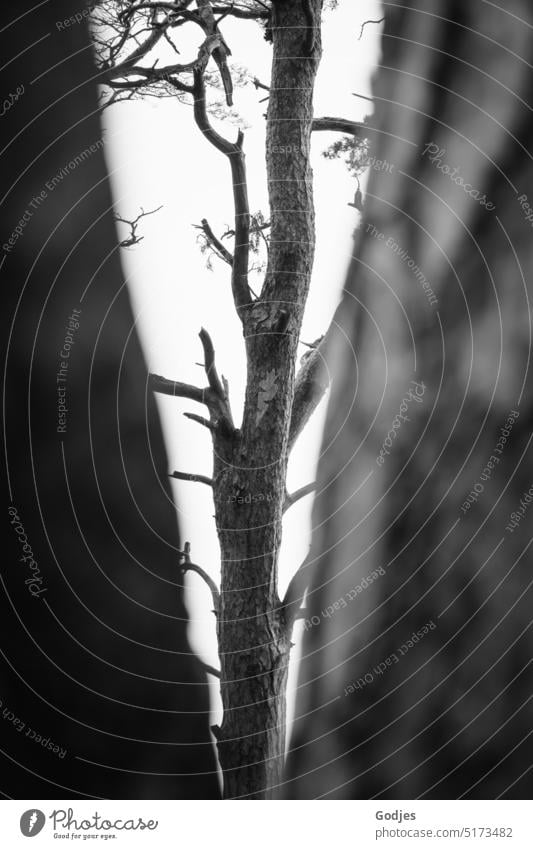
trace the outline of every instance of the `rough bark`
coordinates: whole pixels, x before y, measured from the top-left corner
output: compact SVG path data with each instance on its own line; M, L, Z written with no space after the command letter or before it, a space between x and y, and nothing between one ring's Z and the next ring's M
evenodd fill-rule
M272 84L267 119L267 167L272 226L269 261L261 297L242 312L248 367L248 375L242 429L238 432L214 435L215 461L213 484L217 526L222 558L221 611L217 626L222 676L221 688L224 716L218 735L218 753L224 775L224 797L271 798L281 779L285 738L285 692L291 638L277 593L277 567L280 544L296 355L303 312L312 269L315 239L312 182L309 155L314 81L320 57L320 34L317 28L310 45L307 19L300 3L274 2L272 22L273 46ZM314 0L309 5L319 28L321 2ZM275 152L290 145L294 152L291 157Z

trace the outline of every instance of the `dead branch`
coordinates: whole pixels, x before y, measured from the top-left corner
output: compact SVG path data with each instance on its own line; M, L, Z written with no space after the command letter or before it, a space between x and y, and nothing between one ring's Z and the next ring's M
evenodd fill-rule
M283 599L281 607L283 612L288 633L290 633L294 622L296 618L300 618L300 612L305 594L309 585L311 576L311 567L315 564L309 553L308 554L290 581Z
M367 25L372 24L381 24L385 19L383 16L381 19L375 20L367 20L362 23L359 38L358 36L358 41L360 41L362 37L364 29Z
M224 390L216 368L214 348L210 335L204 328L201 328L199 335L203 348L205 361L204 366L209 385L215 394L221 399L225 398Z
M154 214L164 208L161 206L153 210L145 212L141 206L141 212L135 219L131 220L125 219L117 215L115 217L115 221L128 225L130 228L130 237L119 242L121 247L127 248L139 243L143 240L144 236L137 236L137 228L141 219L150 215Z
M309 494L315 491L317 484L316 480L300 488L293 493L286 495L283 507L283 511L284 513L299 500Z
M321 117L313 119L311 129L313 132L320 131L327 131L340 132L356 136L364 137L368 128L363 123L336 117Z
M214 234L206 218L203 218L200 225L192 225L197 229L201 230L205 236L206 242L221 259L229 265L233 267L233 256L225 247L219 239Z
M184 411L183 415L190 420L195 422L207 428L213 433L216 429L214 423L203 417L193 413L185 412Z
M159 375L153 374L149 374L149 386L155 392L176 397L186 398L203 404L207 404L206 393L204 389L185 383L169 380Z
M235 217L235 245L232 269L232 291L237 311L242 320L242 309L252 303L248 284L249 242L250 232L250 217L247 188L246 172L243 151L243 133L239 131L236 143L232 143L220 135L210 124L206 109L206 95L202 70L196 70L194 76L194 114L197 125L205 137L220 151L228 157L232 175Z
M290 452L296 440L304 428L329 386L330 379L325 359L327 346L331 329L331 326L325 336L318 340L310 351L302 357L301 366L296 376L294 396L289 434L288 451Z
M178 480L192 482L199 482L211 487L213 486L213 482L211 478L206 476L175 471L168 476Z
M215 582L202 567L191 562L190 555L191 546L189 542L185 542L183 551L178 552L180 559L179 567L184 575L188 570L194 572L200 576L209 587L213 601L215 615L218 615L220 608L220 592Z
M217 669L210 665L200 660L198 662L205 672L214 676L220 679L221 677L221 672Z

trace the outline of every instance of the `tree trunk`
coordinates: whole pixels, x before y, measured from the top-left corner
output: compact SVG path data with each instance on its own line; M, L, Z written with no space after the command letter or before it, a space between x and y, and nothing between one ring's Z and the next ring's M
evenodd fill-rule
M222 558L221 600L217 623L221 670L221 690L224 714L221 728L217 731L219 757L224 776L224 797L272 798L281 779L285 740L285 696L290 646L290 626L285 618L277 592L277 565L280 546L296 356L302 318L312 269L315 240L312 177L309 161L313 87L320 57L320 0L288 3L279 1L273 4L272 28L273 48L273 72L267 120L267 166L272 227L268 269L261 297L244 308L243 321L249 376L241 431L214 430L215 463L213 485L217 526Z

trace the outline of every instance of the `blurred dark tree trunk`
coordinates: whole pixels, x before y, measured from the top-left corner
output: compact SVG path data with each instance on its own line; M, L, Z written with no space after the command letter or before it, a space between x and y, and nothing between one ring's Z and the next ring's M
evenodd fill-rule
M531 151L533 122L528 104L532 88L532 6L524 0L495 4L418 0L409 7L388 4L381 64L375 78L375 156L386 163L372 170L354 258L337 320L336 370L326 427L314 519L314 575L310 593L287 793L297 797L465 798L530 797L532 563L530 541L533 485L531 347L533 240L526 202L533 204Z
M1 193L2 202L3 354L7 359L5 391L4 518L7 533L2 575L2 723L3 792L15 798L96 797L206 798L219 794L208 726L208 699L204 674L186 639L187 618L176 564L179 542L160 424L120 264L97 105L97 89L86 20L59 26L74 13L71 2L35 5L26 1L3 13L0 40L4 62L2 94L20 94L0 120L2 150ZM79 322L66 357L62 352L71 315ZM65 397L65 432L58 432L58 402ZM35 564L19 542L22 527ZM42 583L25 584L32 570ZM47 738L67 754L46 747ZM63 382L56 378L65 361Z

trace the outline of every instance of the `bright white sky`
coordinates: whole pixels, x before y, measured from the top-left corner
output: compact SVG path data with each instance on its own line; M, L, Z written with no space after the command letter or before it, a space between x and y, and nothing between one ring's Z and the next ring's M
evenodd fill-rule
M147 211L163 205L162 211L141 221L142 243L122 255L149 369L170 379L205 385L205 372L195 364L203 359L197 331L204 325L214 340L218 370L228 378L235 421L239 422L244 390L245 366L241 327L232 305L229 267L215 258L210 272L196 242L198 232L191 227L205 217L218 235L232 225L231 179L227 160L203 138L194 123L190 107L171 100L148 100L116 105L105 111L106 148L117 212L125 218L135 218L141 206ZM355 185L342 162L324 160L320 154L339 134L315 133L313 141L313 162L317 224L317 249L312 283L301 339L311 342L326 331L340 297L358 213L346 204L353 199ZM370 110L370 103L353 96L352 91L369 96L371 75L378 60L380 26L367 25L361 41L357 41L362 21L382 17L379 0L340 0L337 10L323 14L323 56L315 92L315 116L330 115L361 120ZM207 430L181 416L183 411L205 412L193 402L158 396L169 456L170 469L212 475L211 440ZM220 580L219 554L210 489L202 484L173 482L182 538L191 542L193 559ZM268 213L264 160L266 104L258 101L267 93L250 86L235 91L235 107L249 127L245 132L250 208ZM256 24L227 18L221 27L236 62L268 85L270 79L271 47ZM198 576L188 575L186 598L191 618L189 633L192 648L207 662L219 666L210 593ZM280 562L280 595L307 552L311 535L310 514L312 499L309 495L286 513ZM314 479L325 412L324 401L293 451L289 471L289 492ZM190 61L197 52L197 28L185 27L180 32L180 62ZM217 683L212 681L213 721L220 722ZM236 128L229 123L216 126L231 139L236 136ZM289 682L289 706L293 701L295 680L294 661ZM190 43L184 40L186 32L194 32Z

